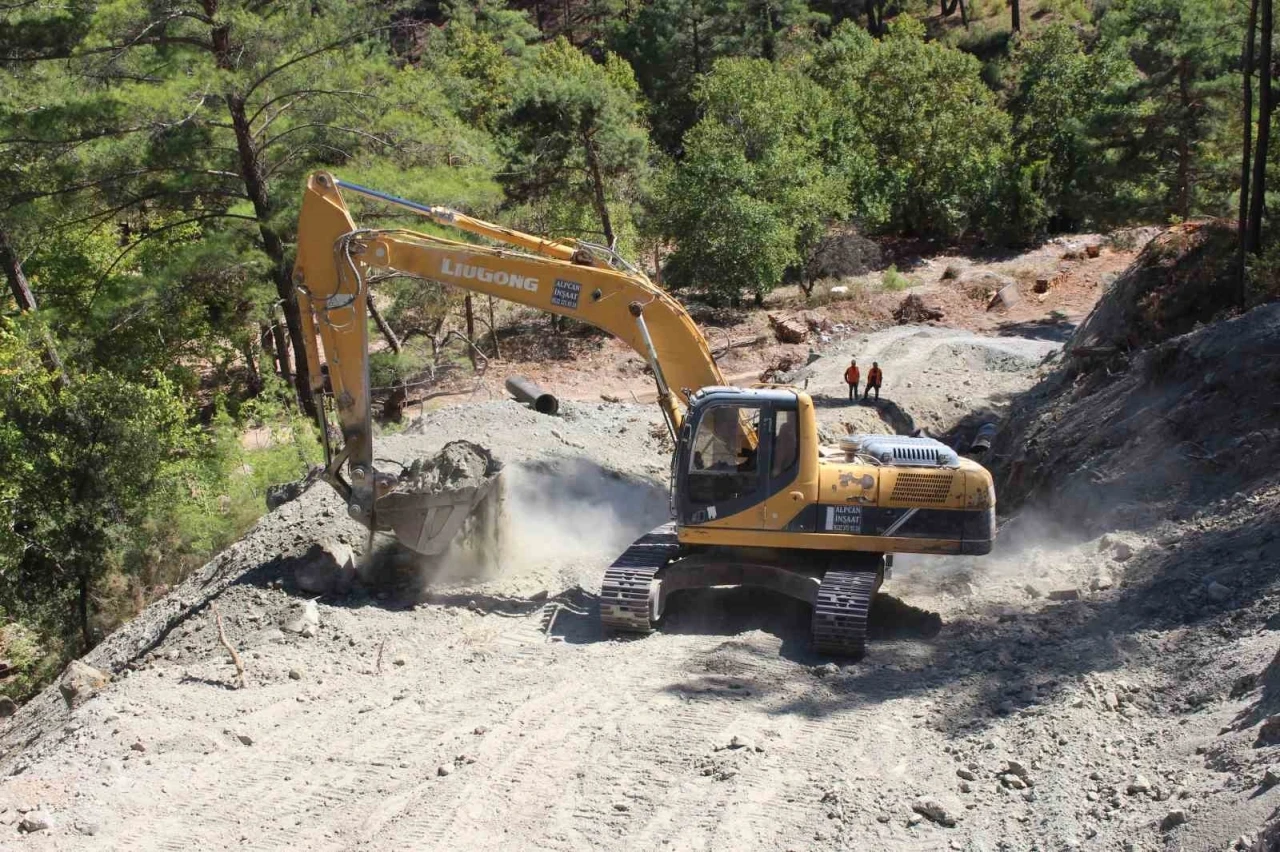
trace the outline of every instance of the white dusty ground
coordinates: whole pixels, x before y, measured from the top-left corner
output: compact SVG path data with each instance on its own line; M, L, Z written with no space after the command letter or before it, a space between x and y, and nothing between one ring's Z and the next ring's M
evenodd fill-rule
M1030 512L1015 520L990 558L901 560L886 593L943 615L944 631L929 641L885 615L865 662L838 665L807 651L808 613L805 606L754 591L713 590L676 597L662 632L636 641L600 636L593 611L602 568L632 535L665 518L666 457L653 407L574 404L563 418L542 418L510 402L443 411L383 444L379 455L404 458L462 436L490 446L520 474L511 510L519 519L496 575L484 580L439 577L422 601L364 595L319 600L319 635L309 639L279 630L305 600L292 591L289 557L325 533L363 542L323 484L265 518L246 539L90 655L90 664L124 669L114 682L74 712L48 691L0 728L0 847L31 850L378 849L463 850L1224 849L1280 806L1280 789L1264 789L1218 735L1242 706L1219 687L1233 672L1258 671L1275 650L1266 633L1238 637L1221 652L1217 611L1193 624L1153 627L1143 620L1145 566L1200 534L1190 524L1084 541L1055 540ZM1036 365L1056 344L908 326L849 340L814 366L809 390L841 399L840 377L850 352L885 369L886 422L901 416L937 431L1034 383ZM245 689L228 689L234 673L216 639L207 599L215 597L248 669ZM875 424L874 409L826 402L824 424ZM52 828L25 835L17 827L33 808L48 816ZM559 466L539 472L518 462L549 457ZM1265 543L1247 558L1264 563L1280 543Z

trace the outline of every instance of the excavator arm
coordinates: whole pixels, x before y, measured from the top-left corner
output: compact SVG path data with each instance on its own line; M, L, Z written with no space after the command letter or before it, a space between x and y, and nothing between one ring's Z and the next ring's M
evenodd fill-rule
M329 445L325 406L320 411L327 458L326 479L345 497L351 516L373 529L388 527L382 500L396 489L396 476L376 470L373 457L368 350L368 282L392 274L412 276L483 293L591 324L623 340L649 362L658 385L659 403L674 434L678 430L689 392L724 382L701 331L679 303L609 249L585 243L550 241L487 223L444 208L424 206L317 173L309 178L301 210L294 281L301 309L306 355L316 394L325 390L320 351L328 365L328 379L342 436L341 449ZM420 214L438 223L516 247L482 246L401 229L371 230L357 228L340 192L345 189ZM458 523L427 523L439 533L410 535L416 549L438 553ZM351 481L341 478L344 463ZM457 516L471 508L458 506Z

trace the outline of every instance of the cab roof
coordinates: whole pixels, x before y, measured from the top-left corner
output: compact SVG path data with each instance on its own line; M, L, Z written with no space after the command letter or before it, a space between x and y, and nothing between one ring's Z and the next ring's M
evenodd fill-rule
M759 405L772 404L792 408L796 406L799 392L794 389L777 387L745 388L722 386L709 386L696 391L690 398L690 409L696 409L715 403L735 403Z

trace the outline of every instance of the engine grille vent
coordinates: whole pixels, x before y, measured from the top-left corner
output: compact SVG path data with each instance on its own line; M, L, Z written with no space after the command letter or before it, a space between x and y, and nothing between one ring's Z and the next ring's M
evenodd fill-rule
M907 502L929 504L944 504L950 492L954 474L946 473L899 472L892 493L891 500L898 502Z
M953 449L933 438L883 435L852 434L840 438L840 446L849 455L869 456L881 464L920 467L945 467L954 468L959 466L959 457Z

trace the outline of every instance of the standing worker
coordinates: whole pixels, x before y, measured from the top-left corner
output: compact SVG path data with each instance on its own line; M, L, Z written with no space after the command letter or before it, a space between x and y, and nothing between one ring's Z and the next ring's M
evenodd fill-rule
M874 387L876 400L879 401L879 391L883 380L882 372L877 363L873 361L873 365L868 374L868 379L863 398L865 400Z
M844 378L849 387L849 401L855 401L858 397L858 385L860 381L860 372L855 359L852 359L850 365L845 371Z

